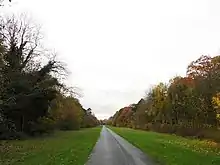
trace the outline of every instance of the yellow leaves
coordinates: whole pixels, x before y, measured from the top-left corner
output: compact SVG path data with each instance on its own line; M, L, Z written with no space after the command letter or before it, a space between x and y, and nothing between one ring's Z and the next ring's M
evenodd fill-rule
M212 102L213 106L215 109L219 109L220 107L220 93L217 93L215 97L214 95L212 98Z

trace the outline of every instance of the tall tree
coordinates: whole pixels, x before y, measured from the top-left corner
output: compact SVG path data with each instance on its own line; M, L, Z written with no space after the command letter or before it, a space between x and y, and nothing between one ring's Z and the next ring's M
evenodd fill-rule
M17 18L13 17L7 18L3 18L1 21L0 36L5 49L2 57L3 63L0 70L1 85L3 86L1 93L0 100L2 100L1 108L3 112L3 115L14 121L15 124L18 131L30 132L32 123L36 123L39 118L48 114L48 108L50 103L56 96L58 87L62 86L54 75L53 73L63 73L64 68L59 62L53 59L49 59L44 66L40 60L40 59L46 55L44 52L39 50L41 36L38 28L26 20L25 17Z

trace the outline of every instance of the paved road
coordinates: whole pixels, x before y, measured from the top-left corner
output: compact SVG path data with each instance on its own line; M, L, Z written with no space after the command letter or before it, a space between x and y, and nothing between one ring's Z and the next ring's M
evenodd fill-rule
M100 137L95 146L86 165L152 165L152 163L150 159L142 152L137 148L132 145L121 137L113 132L109 129L104 126L103 127L100 136Z

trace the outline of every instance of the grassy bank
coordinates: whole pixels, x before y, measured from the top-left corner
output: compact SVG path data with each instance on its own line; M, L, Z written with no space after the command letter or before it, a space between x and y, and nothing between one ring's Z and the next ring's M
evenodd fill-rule
M125 128L121 128L111 127L111 129L121 136L123 137L133 144L139 148L144 152L153 158L161 164L170 165L220 165L220 148L219 144L213 142L194 140L196 139L189 139L173 135L156 133L155 132L151 132L136 130Z
M67 165L71 164L72 165L83 165L87 160L90 153L100 134L101 127L97 128L83 129L79 131L75 131L59 132L55 133L52 137L48 137L39 139L35 139L20 141L0 141L0 164L3 165L59 165L63 164Z

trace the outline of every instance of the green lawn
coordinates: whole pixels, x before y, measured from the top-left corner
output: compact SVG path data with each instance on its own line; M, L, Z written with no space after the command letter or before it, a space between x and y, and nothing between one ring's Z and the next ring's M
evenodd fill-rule
M112 130L129 141L130 142L139 148L154 159L161 164L170 165L220 165L220 145L213 142L194 140L181 137L173 135L156 133L155 132L151 132L136 130L125 128L119 128L111 127Z
M101 127L96 128L84 129L77 131L57 132L51 137L50 137L20 141L0 141L0 164L3 165L83 165L87 161L88 157L100 134Z

